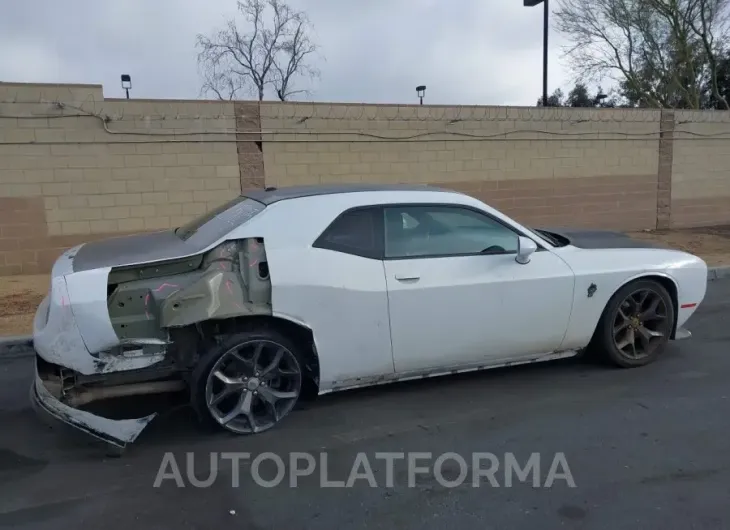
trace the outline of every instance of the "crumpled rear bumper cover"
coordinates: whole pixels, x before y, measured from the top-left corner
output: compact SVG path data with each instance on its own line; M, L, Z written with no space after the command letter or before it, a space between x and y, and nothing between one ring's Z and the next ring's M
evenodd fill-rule
M157 414L152 414L145 417L133 419L115 420L96 415L70 406L64 403L53 395L46 387L38 371L38 365L36 361L34 381L31 386L31 402L37 414L43 414L114 446L123 448L128 444L134 442L145 427L155 418Z

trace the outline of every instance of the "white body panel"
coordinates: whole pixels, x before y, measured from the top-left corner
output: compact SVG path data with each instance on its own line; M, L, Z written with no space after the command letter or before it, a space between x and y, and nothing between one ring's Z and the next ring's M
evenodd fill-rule
M67 274L65 277L73 313L86 347L91 352L97 352L104 351L116 346L119 342L109 317L106 292L110 267Z
M567 328L573 301L573 273L563 260L548 251L535 253L527 266L517 264L514 255L489 255L386 261L385 268L389 295L393 350L396 371L401 373L448 366L457 366L516 359L535 354L550 352L560 349Z
M304 324L313 331L320 365L320 386L323 391L336 381L351 380L389 375L394 371L388 314L388 298L382 262L322 249L308 249L304 252L266 249L272 277L277 276L272 288L272 304L274 316ZM296 263L297 267L281 267L285 263Z
M582 348L589 342L598 321L609 300L622 286L635 279L650 276L665 278L673 283L678 289L678 304L677 327L681 327L696 309L697 305L703 300L706 291L707 267L703 260L693 255L678 251L659 249L605 249L585 250L568 246L552 250L554 253L564 259L575 273L574 308L562 348L569 349ZM587 293L591 284L596 285L596 291L590 298ZM686 304L698 304L690 308L680 308Z

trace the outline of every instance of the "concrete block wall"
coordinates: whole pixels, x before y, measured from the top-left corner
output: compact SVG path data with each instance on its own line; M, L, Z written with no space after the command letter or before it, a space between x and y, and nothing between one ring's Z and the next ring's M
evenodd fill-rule
M691 227L721 224L730 224L730 112L696 111L677 111L675 115L673 150L671 197L671 226L676 227Z
M0 84L0 274L26 274L47 270L62 250L83 241L115 235L175 227L239 194L242 173L252 166L254 171L263 171L260 150L251 142L239 142L260 155L258 160L240 160L235 123L249 119L258 130L257 112L248 118L251 109L233 102L112 100L103 98L101 86L28 85Z
M566 225L627 230L679 227L730 223L730 112L417 106L104 99L101 85L36 85L0 83L0 275L47 272L61 251L80 242L116 235L175 227L249 188L339 182L427 183L472 194L527 224L546 226Z
M337 182L390 182L427 183L465 192L484 200L524 223L543 226L570 225L624 229L656 228L659 157L660 111L478 107L396 106L265 103L260 107L267 186Z

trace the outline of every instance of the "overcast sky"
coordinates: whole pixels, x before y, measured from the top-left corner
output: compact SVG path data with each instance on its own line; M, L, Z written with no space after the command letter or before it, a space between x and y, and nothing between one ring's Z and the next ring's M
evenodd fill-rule
M290 5L306 11L315 28L315 38L322 50L316 62L322 76L313 88L310 100L354 102L407 103L416 102L415 86L427 84L426 104L471 104L534 105L542 90L542 7L524 8L521 0L289 0ZM195 38L198 33L211 33L236 12L236 0L9 0L4 3L0 23L0 81L20 82L103 83L105 97L121 97L120 73L130 73L133 81L132 98L197 98L200 86L196 60ZM552 32L550 50L549 90L568 86L569 76L561 61L561 42Z

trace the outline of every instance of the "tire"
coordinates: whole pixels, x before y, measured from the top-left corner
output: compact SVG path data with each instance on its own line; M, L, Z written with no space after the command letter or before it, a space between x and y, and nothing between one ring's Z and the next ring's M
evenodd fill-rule
M661 284L653 280L637 280L624 286L613 295L603 312L592 341L591 349L609 363L622 368L630 368L647 365L655 361L666 349L675 321L675 310L671 295ZM657 302L656 318L649 318L651 306ZM644 292L648 296L637 310ZM623 346L634 337L634 346L629 345Z
M304 369L306 364L299 347L286 336L274 329L262 329L233 334L225 337L211 348L200 360L193 373L191 384L191 401L203 423L220 428L239 435L256 434L270 429L277 425L294 409L300 398L305 380ZM271 368L276 362L277 356L281 356L277 366ZM240 415L233 416L237 409Z

